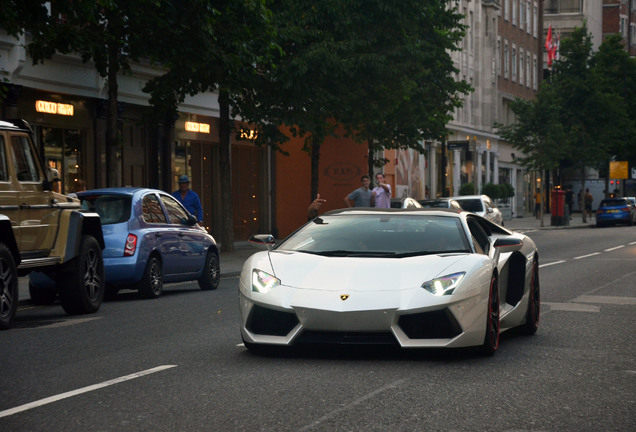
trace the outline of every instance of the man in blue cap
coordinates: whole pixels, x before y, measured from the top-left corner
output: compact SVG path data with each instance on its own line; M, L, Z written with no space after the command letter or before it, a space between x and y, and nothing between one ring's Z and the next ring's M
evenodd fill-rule
M196 217L199 222L202 222L203 216L202 206L199 197L197 193L189 189L190 182L188 175L181 175L178 180L179 189L173 192L172 196L178 200L190 213Z

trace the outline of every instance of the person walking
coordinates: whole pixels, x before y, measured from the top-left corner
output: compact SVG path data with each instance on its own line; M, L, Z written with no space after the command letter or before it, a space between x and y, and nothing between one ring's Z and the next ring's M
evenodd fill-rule
M589 190L589 188L586 188L585 193L584 201L585 201L585 212L591 219L591 215L592 207L593 197Z
M565 198L565 202L567 206L568 210L568 214L570 221L572 218L573 205L574 195L572 185L568 185L566 188Z
M534 195L535 203L535 215L536 219L541 219L541 198L542 200L541 194L539 189L537 188Z
M198 222L202 222L203 218L203 212L201 203L197 193L189 189L190 181L188 175L181 175L178 180L179 189L173 192L172 196L180 202L191 214L195 216Z
M370 177L367 175L362 175L361 180L362 186L349 194L343 199L348 207L371 207L371 190L369 189L370 185Z
M391 191L391 186L385 182L385 177L383 173L378 173L375 177L377 185L371 192L371 206L378 208L390 208L392 192Z

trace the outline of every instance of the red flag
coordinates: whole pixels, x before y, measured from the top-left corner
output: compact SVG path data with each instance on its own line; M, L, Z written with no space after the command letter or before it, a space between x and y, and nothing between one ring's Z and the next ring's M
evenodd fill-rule
M553 44L552 29L552 28L550 24L548 31L546 39L545 46L547 54L547 64L549 68L551 66L554 59L555 53L555 45Z

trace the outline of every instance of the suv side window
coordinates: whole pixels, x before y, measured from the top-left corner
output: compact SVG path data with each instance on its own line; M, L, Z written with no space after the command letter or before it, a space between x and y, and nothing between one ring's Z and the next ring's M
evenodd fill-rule
M17 171L17 177L19 182L36 182L40 180L39 177L36 162L30 146L28 138L25 136L11 136L11 142L13 150L15 164Z
M180 205L175 199L170 196L161 195L161 198L166 208L171 225L172 224L176 224L183 225L188 219L188 214Z
M0 181L4 182L9 181L9 177L8 173L6 157L5 148L4 144L5 144L3 136L0 136Z
M148 223L167 223L166 219L158 199L156 195L152 194L149 194L143 197L142 209L143 217L144 221Z

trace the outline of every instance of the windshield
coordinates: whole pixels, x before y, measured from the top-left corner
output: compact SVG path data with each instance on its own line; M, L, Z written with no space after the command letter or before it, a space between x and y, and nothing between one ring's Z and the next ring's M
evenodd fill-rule
M625 199L606 199L601 202L601 203L599 207L603 207L622 206L627 206L628 204L627 200Z
M464 210L475 213L479 212L483 212L484 210L482 202L480 199L457 199L458 202Z
M96 212L99 214L102 225L106 225L126 222L130 217L131 201L131 197L127 195L112 195L97 195L83 196L81 197L82 207L85 209Z
M470 248L459 218L454 217L408 214L410 215L379 214L373 215L342 214L324 216L315 219L278 245L277 250L299 251L331 256L366 256L399 257L430 254L449 253L470 253Z

